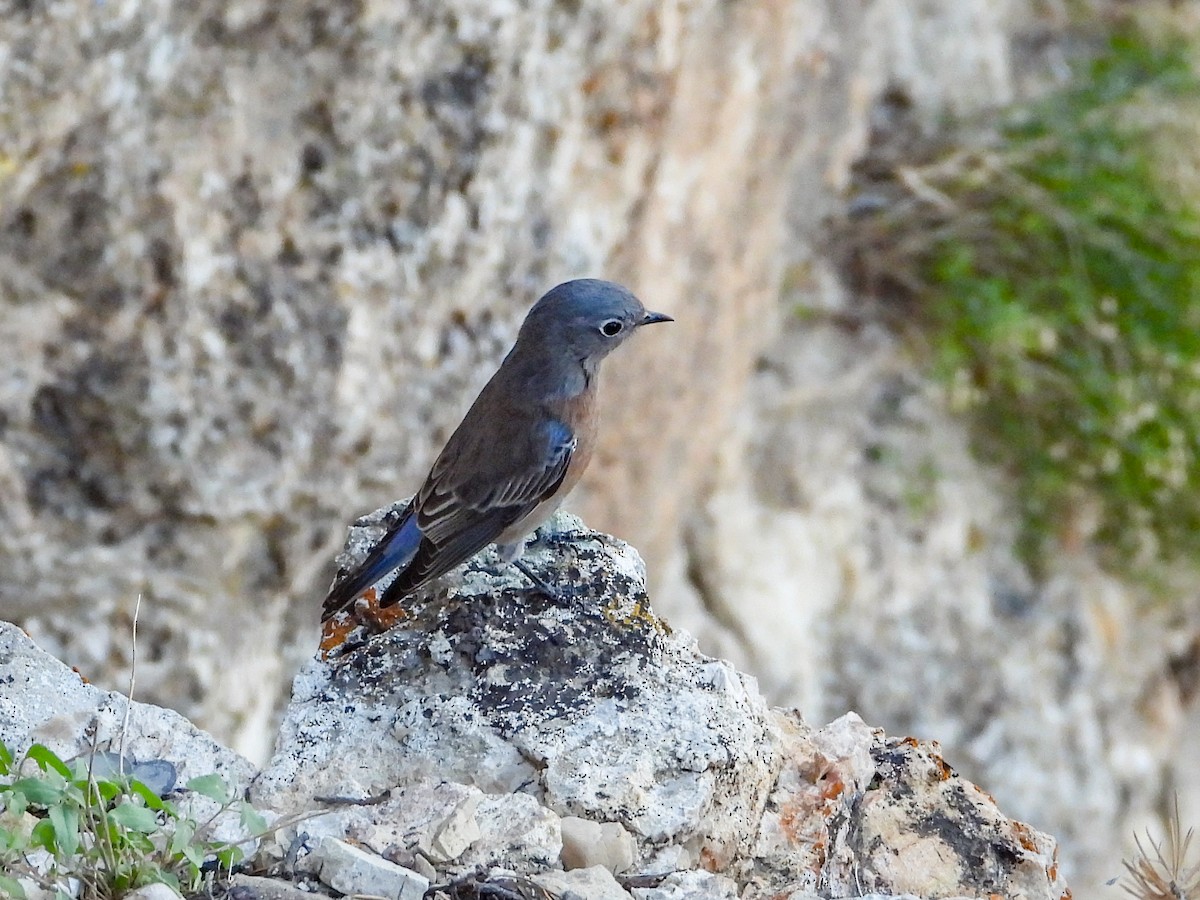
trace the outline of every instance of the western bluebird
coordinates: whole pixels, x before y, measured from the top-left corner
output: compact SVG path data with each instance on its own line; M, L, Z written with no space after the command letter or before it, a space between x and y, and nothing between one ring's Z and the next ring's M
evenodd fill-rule
M422 488L356 571L334 583L323 605L322 621L328 620L393 571L398 573L381 595L378 606L388 607L495 542L501 558L516 565L535 585L553 596L556 592L519 561L526 536L551 516L582 475L593 450L596 425L596 380L601 360L643 325L672 321L669 316L648 311L632 293L616 283L583 278L561 284L544 295L528 312L514 345L437 458Z

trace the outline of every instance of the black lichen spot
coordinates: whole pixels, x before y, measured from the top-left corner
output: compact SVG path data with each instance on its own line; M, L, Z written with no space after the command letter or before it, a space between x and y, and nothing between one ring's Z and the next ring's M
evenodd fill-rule
M323 170L326 165L326 155L321 146L313 142L306 142L303 147L300 156L300 168L303 176L310 176Z

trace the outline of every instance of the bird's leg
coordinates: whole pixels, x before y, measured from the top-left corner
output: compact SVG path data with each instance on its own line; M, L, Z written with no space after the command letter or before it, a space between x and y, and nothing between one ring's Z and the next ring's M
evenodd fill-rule
M535 586L537 590L557 604L562 605L565 599L563 592L533 572L521 559L525 545L525 539L521 538L510 544L496 544L496 550L502 561L512 564Z
M561 606L567 599L560 590L539 576L520 559L516 558L510 561L540 592Z

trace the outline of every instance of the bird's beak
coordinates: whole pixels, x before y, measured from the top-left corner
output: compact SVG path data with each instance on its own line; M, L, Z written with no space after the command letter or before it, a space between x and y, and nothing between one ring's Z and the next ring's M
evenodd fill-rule
M661 313L653 312L647 312L638 327L646 325L674 321L672 317Z

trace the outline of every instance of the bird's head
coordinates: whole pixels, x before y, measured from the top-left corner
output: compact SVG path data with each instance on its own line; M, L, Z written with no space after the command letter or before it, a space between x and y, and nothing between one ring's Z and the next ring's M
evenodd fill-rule
M522 326L518 342L533 341L548 347L565 348L572 358L583 361L586 368L592 368L643 325L674 321L667 315L647 311L641 302L627 289L616 283L595 279L578 279L561 284L546 293L531 309Z

